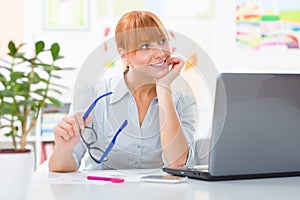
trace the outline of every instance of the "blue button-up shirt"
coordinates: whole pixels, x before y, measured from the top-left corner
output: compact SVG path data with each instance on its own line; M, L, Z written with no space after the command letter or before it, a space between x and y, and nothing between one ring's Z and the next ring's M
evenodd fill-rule
M124 120L128 119L128 124L122 132L120 133L112 150L109 154L106 162L99 164L92 160L82 140L74 147L73 154L79 170L106 169L124 169L147 168L158 168L168 164L163 157L160 139L160 131L158 99L154 97L148 109L143 122L140 126L138 112L135 100L128 88L126 84L123 76L121 77L115 77L102 80L95 89L95 98L111 90L113 94L104 98L99 100L92 114L92 123L94 128L97 133L97 142L93 145L105 150L114 135ZM189 148L189 156L186 165L194 158L194 136L196 127L197 113L196 101L192 95L185 95L179 92L173 92L173 102L176 108ZM78 97L78 101L82 101L83 97ZM75 109L73 113L79 111Z

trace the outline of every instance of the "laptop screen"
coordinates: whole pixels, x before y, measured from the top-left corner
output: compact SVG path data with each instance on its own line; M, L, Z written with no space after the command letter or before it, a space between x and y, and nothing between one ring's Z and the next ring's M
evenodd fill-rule
M212 175L232 175L300 171L300 158L299 154L300 150L300 74L256 74L234 73L223 73L218 77L216 90L214 114L212 132L209 163L209 170Z

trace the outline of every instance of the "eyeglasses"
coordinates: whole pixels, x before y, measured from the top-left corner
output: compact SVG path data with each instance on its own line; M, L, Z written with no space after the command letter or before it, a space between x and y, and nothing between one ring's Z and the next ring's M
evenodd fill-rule
M81 140L84 142L88 150L89 154L94 161L99 164L108 160L107 156L113 147L116 141L116 139L120 132L127 126L128 122L126 119L115 134L113 138L108 146L105 151L95 146L92 146L96 143L98 136L97 138L97 134L92 125L92 127L85 127L85 131L83 135L80 130L80 134ZM82 117L84 121L85 121L100 99L104 97L112 94L112 92L108 92L100 96L94 100Z

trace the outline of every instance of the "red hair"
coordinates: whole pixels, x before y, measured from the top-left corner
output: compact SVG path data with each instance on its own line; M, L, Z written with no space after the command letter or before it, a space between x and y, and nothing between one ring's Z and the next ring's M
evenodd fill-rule
M138 48L141 43L145 41L150 42L156 42L163 38L168 39L167 33L160 19L154 14L148 11L130 11L132 12L125 13L120 19L117 24L115 31L115 37L116 43L118 48L122 48L126 51L134 51Z

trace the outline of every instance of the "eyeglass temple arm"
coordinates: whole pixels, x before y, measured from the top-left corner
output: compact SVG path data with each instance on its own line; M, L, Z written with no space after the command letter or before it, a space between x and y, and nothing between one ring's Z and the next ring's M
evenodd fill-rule
M84 114L83 117L82 117L84 121L86 120L89 115L96 105L98 100L99 100L104 97L112 94L112 92L107 92L109 93L106 93L100 96L92 102L92 103Z
M111 141L109 145L98 162L98 163L102 163L105 158L106 158L108 154L111 150L115 143L117 137L122 130L127 126L128 122L129 121L125 120L120 127L115 135Z

